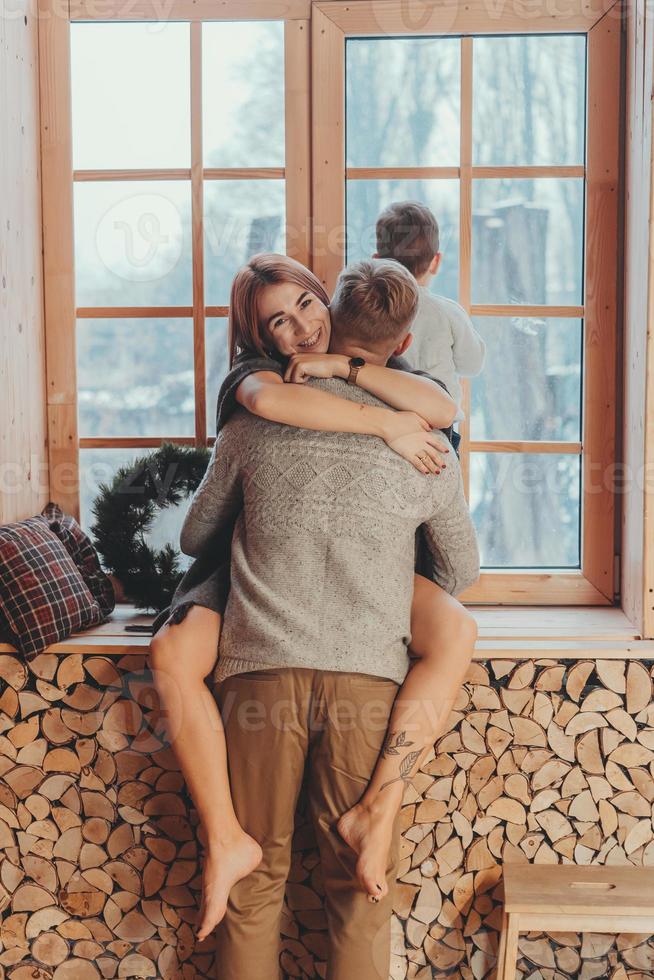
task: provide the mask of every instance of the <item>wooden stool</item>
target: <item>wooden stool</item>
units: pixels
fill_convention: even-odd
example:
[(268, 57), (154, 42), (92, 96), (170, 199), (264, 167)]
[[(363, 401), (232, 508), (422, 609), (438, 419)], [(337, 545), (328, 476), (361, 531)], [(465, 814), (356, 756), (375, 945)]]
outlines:
[(630, 866), (599, 866), (508, 864), (503, 867), (504, 895), (504, 909), (498, 957), (497, 980), (514, 980), (516, 973), (519, 933), (532, 930), (565, 932), (586, 931), (609, 933), (635, 933), (654, 934), (654, 868), (638, 868)]

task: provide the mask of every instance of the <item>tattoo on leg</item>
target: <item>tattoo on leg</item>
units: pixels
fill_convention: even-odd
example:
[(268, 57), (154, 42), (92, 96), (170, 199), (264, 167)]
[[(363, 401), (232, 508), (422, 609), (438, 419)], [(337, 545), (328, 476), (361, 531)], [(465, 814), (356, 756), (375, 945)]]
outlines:
[(415, 743), (406, 740), (406, 731), (394, 732), (387, 733), (381, 752), (382, 757), (387, 757), (393, 755), (399, 755), (398, 747), (410, 746)]
[(408, 753), (401, 762), (398, 776), (384, 783), (380, 788), (380, 792), (386, 787), (393, 783), (401, 780), (406, 784), (411, 781), (411, 770), (422, 753), (423, 750), (415, 750)]

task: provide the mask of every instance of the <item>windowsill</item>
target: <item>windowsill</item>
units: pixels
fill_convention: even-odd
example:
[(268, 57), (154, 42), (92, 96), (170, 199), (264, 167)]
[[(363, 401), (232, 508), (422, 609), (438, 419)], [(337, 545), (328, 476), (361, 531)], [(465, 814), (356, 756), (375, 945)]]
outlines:
[[(521, 606), (467, 606), (479, 623), (479, 636), (475, 656), (476, 661), (495, 659), (517, 660), (534, 658), (551, 660), (596, 658), (603, 659), (654, 659), (654, 641), (641, 639), (621, 609), (604, 607), (536, 606)], [(83, 653), (89, 655), (119, 656), (144, 654), (149, 646), (150, 635), (125, 632), (125, 625), (149, 624), (154, 617), (137, 612), (132, 605), (122, 604), (117, 606), (110, 620), (98, 627), (72, 636), (67, 640), (49, 647), (48, 652), (56, 654)], [(13, 652), (14, 647), (0, 643), (0, 653)]]

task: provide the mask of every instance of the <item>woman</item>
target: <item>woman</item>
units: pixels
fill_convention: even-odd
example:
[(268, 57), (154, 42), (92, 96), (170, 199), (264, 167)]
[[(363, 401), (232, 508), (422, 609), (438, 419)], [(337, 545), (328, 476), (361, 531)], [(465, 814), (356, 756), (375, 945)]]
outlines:
[[(447, 451), (430, 429), (451, 424), (455, 409), (453, 402), (433, 380), (410, 373), (397, 360), (387, 367), (368, 365), (361, 373), (361, 385), (399, 411), (354, 403), (313, 387), (284, 383), (284, 379), (301, 382), (312, 376), (331, 377), (342, 371), (342, 359), (328, 353), (331, 327), (328, 296), (315, 276), (293, 260), (277, 255), (257, 255), (239, 271), (233, 283), (230, 306), (230, 352), (232, 368), (222, 387), (218, 400), (217, 429), (221, 428), (237, 404), (262, 417), (286, 424), (327, 431), (360, 432), (378, 436), (426, 475), (436, 474), (443, 463), (438, 450)], [(222, 722), (215, 703), (204, 682), (215, 665), (221, 621), (228, 591), (229, 555), (207, 580), (175, 594), (172, 615), (151, 642), (151, 665), (171, 729), (171, 741), (197, 809), (206, 839), (202, 906), (198, 938), (204, 939), (224, 915), (230, 887), (256, 867), (262, 857), (259, 845), (239, 825), (230, 796)], [(476, 632), (475, 622), (458, 602), (427, 579), (416, 575), (411, 623), (413, 664), (394, 705), (388, 731), (410, 728), (417, 747), (414, 770), (447, 718), (471, 658)], [(358, 855), (357, 876), (373, 902), (386, 894), (385, 870), (394, 818), (401, 801), (407, 773), (399, 774), (396, 753), (384, 750), (360, 803), (341, 816), (337, 829)], [(424, 705), (408, 722), (412, 704)]]

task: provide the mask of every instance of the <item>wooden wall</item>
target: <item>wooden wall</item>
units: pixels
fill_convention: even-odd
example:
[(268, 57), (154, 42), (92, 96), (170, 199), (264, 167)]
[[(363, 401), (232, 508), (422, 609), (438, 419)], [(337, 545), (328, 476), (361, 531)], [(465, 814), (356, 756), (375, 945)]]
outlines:
[(0, 524), (36, 514), (48, 500), (48, 473), (47, 469), (41, 217), (38, 52), (38, 25), (34, 4), (18, 3), (9, 5), (0, 18)]
[(654, 588), (654, 516), (647, 502), (651, 496), (654, 458), (654, 353), (652, 341), (654, 326), (654, 230), (650, 219), (654, 202), (652, 192), (653, 159), (652, 148), (652, 125), (654, 82), (654, 9), (644, 0), (629, 0), (627, 8), (627, 72), (625, 172), (626, 181), (625, 232), (624, 386), (625, 394), (624, 461), (626, 465), (627, 489), (623, 499), (622, 582), (623, 607), (627, 615), (646, 637), (654, 636), (654, 603), (650, 589)]

